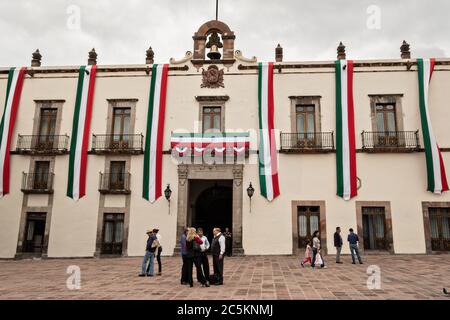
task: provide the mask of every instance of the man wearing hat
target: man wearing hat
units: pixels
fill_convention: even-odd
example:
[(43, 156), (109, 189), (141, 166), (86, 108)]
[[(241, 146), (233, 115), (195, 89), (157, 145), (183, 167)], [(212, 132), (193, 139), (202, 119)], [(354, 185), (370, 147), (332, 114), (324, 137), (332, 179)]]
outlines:
[[(152, 229), (148, 229), (146, 233), (147, 233), (148, 237), (146, 247), (146, 251), (143, 260), (141, 269), (141, 273), (139, 275), (140, 277), (149, 276), (154, 276), (154, 264), (155, 252), (158, 246), (158, 242), (157, 238), (154, 234)], [(149, 270), (146, 274), (147, 264), (149, 261)]]

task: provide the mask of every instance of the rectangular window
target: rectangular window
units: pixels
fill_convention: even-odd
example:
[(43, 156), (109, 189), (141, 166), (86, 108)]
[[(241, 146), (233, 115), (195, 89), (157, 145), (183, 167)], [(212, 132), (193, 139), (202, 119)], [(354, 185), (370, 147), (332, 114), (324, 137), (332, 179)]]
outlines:
[(40, 111), (39, 120), (38, 143), (38, 148), (48, 149), (53, 147), (53, 143), (55, 139), (55, 135), (57, 115), (57, 108), (41, 108)]
[(377, 103), (375, 108), (376, 118), (377, 130), (379, 133), (383, 133), (388, 134), (397, 131), (396, 116), (395, 103)]
[(299, 241), (298, 246), (300, 248), (305, 248), (305, 240), (312, 240), (312, 235), (316, 230), (320, 232), (320, 223), (319, 225), (320, 217), (320, 206), (299, 206), (297, 210), (298, 218), (298, 237)]
[(33, 189), (38, 190), (45, 190), (49, 188), (49, 181), (50, 165), (50, 161), (36, 161), (35, 163), (34, 172)]
[(46, 213), (28, 213), (26, 218), (26, 222), (24, 242), (22, 249), (23, 252), (42, 253), (43, 249), (45, 231), (46, 219)]
[(125, 166), (126, 162), (124, 161), (112, 161), (110, 162), (109, 185), (109, 190), (124, 190), (125, 188)]
[(433, 251), (450, 251), (450, 208), (429, 208), (429, 216), (431, 235), (431, 246)]
[(363, 229), (364, 245), (364, 249), (371, 250), (387, 250), (386, 232), (385, 213), (385, 207), (362, 207), (362, 219)]
[(104, 216), (103, 226), (102, 249), (102, 254), (122, 254), (123, 239), (124, 219), (124, 213), (105, 213)]
[(304, 134), (305, 138), (312, 138), (312, 135), (315, 131), (315, 105), (296, 105), (296, 119), (297, 133)]
[(130, 135), (131, 112), (131, 108), (124, 108), (114, 107), (113, 111), (112, 132), (111, 147), (121, 147), (128, 143), (130, 138), (129, 133)]
[(202, 116), (203, 132), (222, 131), (221, 119), (222, 115), (222, 111), (220, 106), (205, 106), (202, 110)]

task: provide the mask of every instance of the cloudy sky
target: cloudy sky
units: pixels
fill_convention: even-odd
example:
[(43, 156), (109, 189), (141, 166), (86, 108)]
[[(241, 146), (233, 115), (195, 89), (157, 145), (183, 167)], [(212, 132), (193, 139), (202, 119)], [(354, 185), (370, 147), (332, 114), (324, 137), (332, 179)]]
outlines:
[[(304, 0), (219, 0), (219, 19), (227, 23), (236, 35), (235, 49), (240, 49), (245, 56), (256, 56), (261, 60), (274, 60), (274, 47), (279, 43), (284, 47), (284, 61), (317, 60), (335, 60), (337, 46), (340, 40), (347, 46), (348, 59), (398, 58), (401, 42), (405, 39), (410, 43), (413, 57), (450, 57), (450, 20), (448, 16), (450, 9), (450, 0), (322, 0), (318, 1)], [(193, 49), (192, 35), (202, 23), (215, 18), (215, 0), (21, 0), (0, 0), (0, 66), (29, 65), (32, 52), (38, 47), (43, 55), (43, 65), (77, 65), (86, 63), (88, 51), (94, 46), (98, 54), (98, 64), (145, 63), (145, 49), (151, 45), (155, 49), (155, 62), (167, 62), (170, 57), (182, 57), (186, 51)]]

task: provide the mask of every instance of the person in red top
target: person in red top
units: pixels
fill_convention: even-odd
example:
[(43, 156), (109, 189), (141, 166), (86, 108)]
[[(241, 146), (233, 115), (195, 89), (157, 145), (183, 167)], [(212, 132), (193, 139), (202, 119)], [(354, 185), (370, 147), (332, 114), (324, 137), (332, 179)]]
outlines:
[(195, 228), (188, 228), (188, 233), (186, 238), (187, 260), (187, 281), (192, 288), (193, 286), (193, 282), (192, 273), (194, 263), (197, 270), (197, 277), (201, 277), (197, 280), (202, 284), (203, 287), (209, 287), (209, 283), (205, 277), (201, 268), (198, 257), (201, 253), (201, 247), (199, 246), (203, 244), (203, 242), (197, 234)]

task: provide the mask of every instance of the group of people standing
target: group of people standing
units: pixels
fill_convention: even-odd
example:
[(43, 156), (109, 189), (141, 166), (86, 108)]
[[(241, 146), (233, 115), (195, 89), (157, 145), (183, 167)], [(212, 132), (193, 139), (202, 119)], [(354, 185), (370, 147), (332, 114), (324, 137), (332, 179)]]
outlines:
[[(306, 247), (303, 261), (300, 263), (303, 268), (307, 263), (313, 268), (319, 266), (322, 268), (326, 268), (324, 259), (321, 253), (321, 249), (320, 234), (318, 230), (315, 230), (312, 236), (312, 241), (308, 240), (306, 242)], [(356, 257), (359, 263), (363, 264), (361, 257), (360, 257), (358, 248), (359, 238), (352, 228), (350, 228), (347, 240), (349, 243), (350, 250), (352, 258), (352, 263), (355, 264)], [(334, 234), (334, 245), (336, 249), (336, 263), (341, 264), (343, 263), (340, 258), (342, 248), (343, 244), (340, 227), (336, 227), (336, 231)]]
[[(192, 274), (194, 264), (196, 268), (197, 281), (200, 282), (203, 287), (209, 287), (211, 283), (215, 285), (223, 285), (223, 276), (224, 258), (226, 251), (226, 242), (225, 237), (222, 233), (220, 228), (213, 228), (213, 239), (210, 245), (208, 238), (205, 236), (202, 228), (197, 229), (190, 227), (191, 228), (186, 228), (180, 239), (181, 255), (183, 261), (181, 273), (181, 284), (193, 287), (193, 278)], [(211, 252), (213, 264), (213, 275), (210, 277), (210, 271), (209, 262), (207, 254), (208, 250)]]

